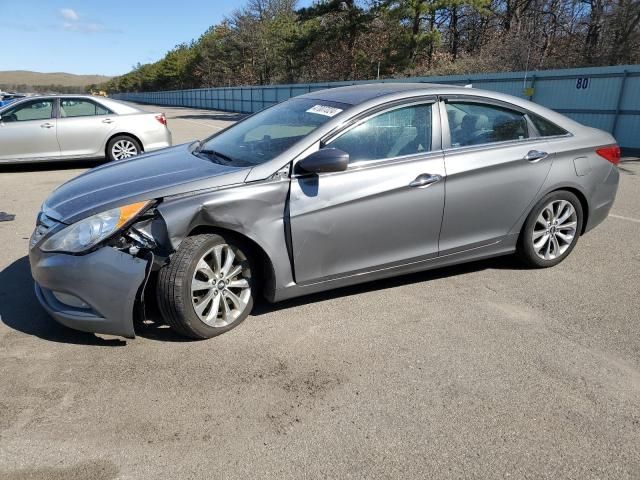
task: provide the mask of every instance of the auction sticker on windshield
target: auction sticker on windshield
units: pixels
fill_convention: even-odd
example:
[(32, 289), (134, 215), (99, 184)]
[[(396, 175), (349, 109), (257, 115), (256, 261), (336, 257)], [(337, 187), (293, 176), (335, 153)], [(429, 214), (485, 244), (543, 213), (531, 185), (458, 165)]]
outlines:
[(332, 117), (343, 111), (342, 109), (324, 105), (316, 105), (305, 111), (308, 113), (313, 113), (330, 117)]

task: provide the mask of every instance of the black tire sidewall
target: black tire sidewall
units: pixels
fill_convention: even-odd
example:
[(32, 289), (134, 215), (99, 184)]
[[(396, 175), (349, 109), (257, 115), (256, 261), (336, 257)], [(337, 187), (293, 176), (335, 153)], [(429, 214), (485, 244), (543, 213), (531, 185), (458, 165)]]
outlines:
[[(519, 251), (521, 257), (528, 265), (539, 268), (545, 268), (554, 266), (563, 261), (572, 251), (576, 245), (579, 237), (582, 231), (583, 221), (583, 213), (582, 204), (575, 194), (563, 190), (552, 192), (546, 195), (537, 203), (528, 216), (524, 226), (520, 240)], [(533, 241), (532, 237), (537, 218), (545, 206), (551, 202), (558, 200), (564, 200), (570, 202), (574, 208), (577, 216), (577, 223), (576, 234), (569, 248), (560, 256), (551, 260), (546, 260), (541, 258), (537, 255), (533, 246)]]
[(121, 161), (114, 158), (112, 152), (113, 145), (117, 142), (121, 140), (127, 140), (132, 142), (136, 147), (137, 151), (136, 156), (143, 153), (142, 148), (139, 142), (134, 138), (128, 135), (118, 135), (109, 140), (106, 149), (106, 156), (108, 161), (112, 162), (117, 161)]
[[(254, 270), (249, 257), (245, 252), (246, 248), (242, 248), (238, 243), (224, 238), (218, 235), (211, 235), (211, 239), (203, 243), (194, 253), (190, 258), (184, 276), (179, 283), (181, 303), (180, 310), (181, 323), (197, 337), (202, 338), (210, 338), (226, 332), (234, 328), (245, 320), (252, 310), (255, 296), (255, 279), (253, 275)], [(240, 316), (235, 321), (228, 325), (221, 327), (213, 327), (204, 323), (196, 314), (191, 301), (191, 280), (198, 262), (203, 255), (214, 246), (224, 244), (229, 245), (240, 260), (243, 267), (243, 277), (249, 281), (251, 293), (247, 306)]]

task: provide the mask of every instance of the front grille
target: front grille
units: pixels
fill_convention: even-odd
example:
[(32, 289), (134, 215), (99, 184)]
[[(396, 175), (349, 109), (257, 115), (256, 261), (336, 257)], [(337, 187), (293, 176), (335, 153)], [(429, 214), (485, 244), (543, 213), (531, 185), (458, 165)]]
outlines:
[(44, 212), (39, 212), (36, 223), (36, 227), (31, 237), (30, 242), (30, 248), (33, 248), (53, 227), (60, 223), (44, 214)]

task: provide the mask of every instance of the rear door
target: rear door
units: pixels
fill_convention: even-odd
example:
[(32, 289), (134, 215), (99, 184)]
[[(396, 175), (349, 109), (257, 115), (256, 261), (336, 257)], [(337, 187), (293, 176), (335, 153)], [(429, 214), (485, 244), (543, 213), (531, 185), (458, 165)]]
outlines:
[(57, 134), (62, 157), (85, 156), (91, 156), (100, 157), (105, 155), (103, 148), (109, 135), (115, 129), (118, 117), (105, 107), (88, 98), (70, 98), (66, 97), (60, 99)]
[(56, 159), (60, 153), (56, 135), (56, 120), (54, 116), (55, 99), (35, 99), (30, 101), (22, 102), (3, 111), (0, 120), (0, 161), (31, 160), (46, 158)]
[(306, 284), (424, 260), (436, 256), (444, 202), (444, 166), (440, 143), (439, 111), (433, 101), (426, 100), (417, 104), (394, 106), (361, 119), (320, 146), (340, 149), (350, 154), (350, 164), (345, 172), (295, 175), (292, 179), (289, 210), (296, 283)]
[(503, 103), (460, 96), (446, 99), (441, 105), (444, 119), (443, 140), (445, 144), (446, 190), (446, 202), (440, 239), (440, 255), (496, 243), (503, 239), (523, 214), (527, 212), (549, 173), (553, 158), (548, 143), (531, 128), (524, 111)]

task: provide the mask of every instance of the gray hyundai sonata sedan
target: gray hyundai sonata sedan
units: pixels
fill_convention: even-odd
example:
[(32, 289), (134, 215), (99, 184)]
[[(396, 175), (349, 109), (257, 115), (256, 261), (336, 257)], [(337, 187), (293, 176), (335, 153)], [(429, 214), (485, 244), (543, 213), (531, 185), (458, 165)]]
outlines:
[(134, 318), (145, 315), (145, 304), (154, 299), (164, 320), (180, 334), (196, 338), (209, 338), (234, 328), (248, 316), (258, 294), (271, 302), (376, 279), (512, 253), (531, 267), (552, 267), (567, 257), (580, 237), (605, 219), (616, 196), (620, 150), (611, 134), (585, 126), (541, 106), (507, 95), (474, 89), (426, 84), (390, 83), (336, 88), (296, 97), (255, 114), (201, 142), (182, 145), (92, 169), (58, 188), (43, 204), (30, 244), (30, 259), (37, 297), (45, 309), (62, 324), (80, 330), (134, 337)]

